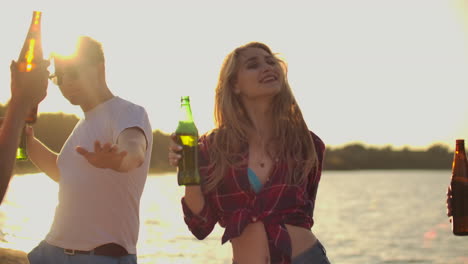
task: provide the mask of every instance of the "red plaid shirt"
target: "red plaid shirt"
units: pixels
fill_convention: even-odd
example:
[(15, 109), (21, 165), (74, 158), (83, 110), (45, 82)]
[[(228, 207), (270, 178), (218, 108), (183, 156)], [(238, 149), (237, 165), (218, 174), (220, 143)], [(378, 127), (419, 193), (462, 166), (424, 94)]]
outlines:
[[(255, 193), (250, 184), (247, 173), (248, 153), (244, 157), (243, 166), (237, 169), (231, 168), (216, 189), (205, 195), (205, 206), (197, 216), (190, 210), (182, 197), (182, 204), (184, 215), (184, 219), (190, 230), (198, 239), (203, 240), (212, 230), (217, 222), (226, 229), (222, 238), (222, 244), (231, 239), (240, 236), (245, 227), (249, 224), (258, 221), (263, 221), (268, 239), (271, 263), (291, 263), (292, 248), (290, 238), (285, 225), (286, 224), (302, 227), (309, 229), (313, 226), (313, 214), (318, 185), (320, 178), (325, 145), (318, 136), (311, 132), (317, 152), (319, 163), (318, 173), (312, 172), (306, 185), (285, 185), (283, 178), (288, 172), (286, 162), (277, 161), (269, 180), (263, 186), (259, 192)], [(199, 139), (199, 161), (201, 178), (206, 177), (208, 160), (208, 138), (206, 134)]]

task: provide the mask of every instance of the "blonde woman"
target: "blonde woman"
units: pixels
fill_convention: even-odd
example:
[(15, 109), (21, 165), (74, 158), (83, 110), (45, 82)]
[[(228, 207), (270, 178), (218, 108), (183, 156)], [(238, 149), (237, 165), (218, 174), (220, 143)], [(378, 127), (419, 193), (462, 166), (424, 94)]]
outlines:
[[(221, 243), (231, 242), (233, 253), (233, 263), (239, 264), (256, 263), (329, 263), (323, 246), (311, 231), (313, 224), (313, 212), (325, 146), (321, 139), (308, 129), (287, 80), (286, 64), (273, 53), (267, 45), (254, 41), (236, 49), (226, 57), (221, 69), (216, 89), (215, 108), (215, 117), (216, 129), (200, 137), (199, 144), (199, 162), (202, 186), (187, 186), (182, 201), (182, 205), (186, 223), (193, 234), (199, 239), (204, 239), (212, 230), (217, 221), (225, 230)], [(176, 167), (179, 160), (181, 147), (175, 143), (174, 134), (168, 156), (170, 164)]]

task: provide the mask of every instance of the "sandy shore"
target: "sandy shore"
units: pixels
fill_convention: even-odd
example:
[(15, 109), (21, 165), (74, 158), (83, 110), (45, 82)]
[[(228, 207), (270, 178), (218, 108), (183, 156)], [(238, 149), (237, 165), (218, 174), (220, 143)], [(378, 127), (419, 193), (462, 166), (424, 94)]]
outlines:
[(26, 253), (22, 251), (15, 250), (3, 248), (0, 248), (0, 263), (3, 264), (29, 264), (29, 262), (27, 259)]

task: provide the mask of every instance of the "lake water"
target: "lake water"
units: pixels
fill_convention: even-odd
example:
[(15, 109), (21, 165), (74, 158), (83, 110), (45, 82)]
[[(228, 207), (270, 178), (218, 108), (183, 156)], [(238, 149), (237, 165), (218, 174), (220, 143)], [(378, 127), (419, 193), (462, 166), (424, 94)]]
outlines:
[[(315, 225), (312, 230), (325, 246), (332, 263), (355, 264), (397, 264), (410, 263), (445, 264), (468, 264), (468, 237), (457, 237), (452, 235), (445, 207), (445, 195), (451, 171), (418, 170), (414, 171), (383, 171), (324, 171), (318, 193), (315, 212)], [(161, 263), (194, 264), (210, 264), (231, 263), (231, 251), (230, 244), (221, 245), (222, 229), (218, 226), (205, 240), (199, 241), (192, 236), (183, 221), (180, 200), (183, 194), (183, 188), (177, 186), (175, 173), (149, 176), (141, 202), (141, 223), (138, 247), (138, 260), (140, 264)], [(50, 227), (57, 202), (58, 185), (42, 174), (34, 174), (13, 177), (8, 192), (0, 208), (0, 247), (19, 249), (28, 252), (44, 238)]]

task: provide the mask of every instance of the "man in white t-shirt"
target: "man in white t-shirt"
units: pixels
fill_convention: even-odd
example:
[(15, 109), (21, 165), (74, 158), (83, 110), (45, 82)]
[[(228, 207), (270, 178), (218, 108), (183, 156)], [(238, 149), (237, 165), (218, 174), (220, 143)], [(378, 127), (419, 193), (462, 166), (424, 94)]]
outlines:
[(152, 131), (145, 109), (112, 94), (107, 85), (105, 75), (104, 57), (101, 44), (90, 37), (80, 37), (75, 54), (70, 57), (54, 56), (55, 72), (55, 79), (64, 97), (74, 105), (80, 106), (84, 113), (84, 118), (80, 120), (58, 154), (51, 151), (35, 138), (32, 129), (27, 130), (27, 148), (31, 161), (51, 178), (59, 183), (59, 201), (51, 229), (44, 240), (27, 255), (31, 264), (48, 263), (94, 263), (99, 264), (116, 263), (137, 263), (136, 249), (139, 227), (139, 211), (140, 199), (148, 173), (152, 144)]

